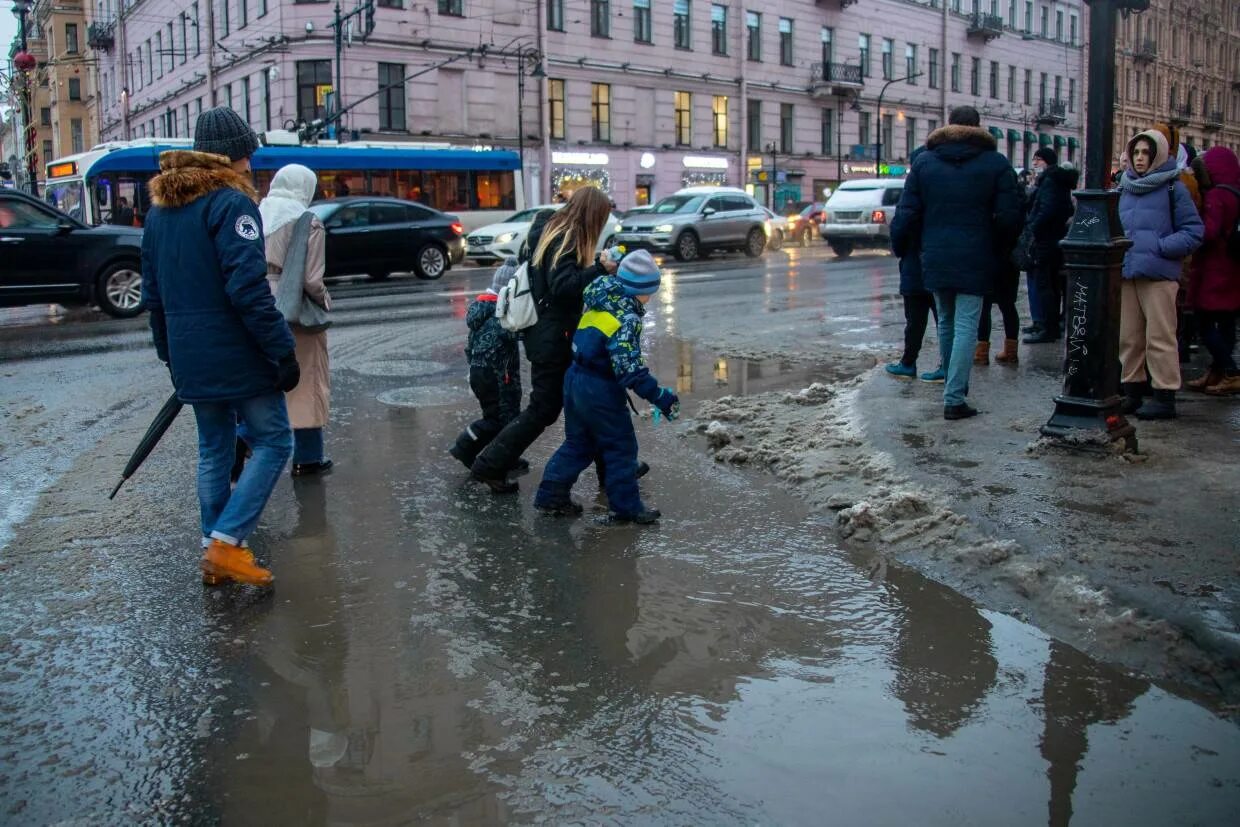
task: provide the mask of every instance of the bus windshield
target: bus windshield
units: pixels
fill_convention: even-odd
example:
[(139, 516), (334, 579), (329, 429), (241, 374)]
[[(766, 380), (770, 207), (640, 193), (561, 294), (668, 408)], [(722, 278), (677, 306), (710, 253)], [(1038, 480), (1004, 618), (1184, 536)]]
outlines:
[(45, 189), (45, 198), (46, 202), (78, 220), (84, 220), (83, 206), (84, 192), (83, 182), (80, 178), (48, 182)]

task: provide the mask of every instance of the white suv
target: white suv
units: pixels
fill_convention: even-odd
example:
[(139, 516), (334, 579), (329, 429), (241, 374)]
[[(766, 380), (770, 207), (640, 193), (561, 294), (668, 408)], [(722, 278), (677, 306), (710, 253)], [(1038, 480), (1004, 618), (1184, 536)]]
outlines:
[(904, 179), (876, 179), (845, 180), (826, 201), (819, 230), (821, 236), (839, 257), (847, 257), (858, 247), (890, 247), (890, 224), (904, 188)]
[(767, 239), (766, 221), (768, 217), (764, 209), (741, 189), (724, 187), (690, 187), (658, 201), (652, 210), (624, 219), (615, 241), (629, 249), (645, 249), (656, 252), (671, 252), (679, 261), (691, 261), (715, 249), (742, 250), (751, 257), (761, 256), (765, 248)]

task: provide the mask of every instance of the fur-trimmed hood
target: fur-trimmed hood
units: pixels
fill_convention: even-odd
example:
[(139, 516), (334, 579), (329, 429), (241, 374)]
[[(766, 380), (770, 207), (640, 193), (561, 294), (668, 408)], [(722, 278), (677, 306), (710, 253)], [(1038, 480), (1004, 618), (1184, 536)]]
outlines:
[(184, 206), (211, 192), (225, 188), (232, 188), (244, 194), (252, 201), (257, 202), (258, 194), (248, 176), (232, 169), (228, 158), (220, 155), (189, 150), (169, 150), (159, 154), (161, 173), (152, 179), (149, 185), (153, 203), (157, 206), (173, 208)]
[(948, 125), (935, 130), (929, 136), (926, 143), (928, 149), (933, 150), (942, 145), (950, 143), (963, 143), (984, 150), (997, 150), (997, 143), (993, 136), (986, 130), (980, 127), (976, 127), (960, 125)]

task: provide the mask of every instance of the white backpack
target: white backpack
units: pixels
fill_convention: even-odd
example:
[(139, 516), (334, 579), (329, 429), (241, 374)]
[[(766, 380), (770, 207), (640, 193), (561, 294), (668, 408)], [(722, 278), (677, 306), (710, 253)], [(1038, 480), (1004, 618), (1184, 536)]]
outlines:
[(495, 315), (500, 324), (504, 329), (515, 332), (531, 327), (538, 321), (537, 303), (531, 289), (528, 267), (528, 263), (521, 263), (515, 274), (506, 285), (499, 290), (496, 304)]

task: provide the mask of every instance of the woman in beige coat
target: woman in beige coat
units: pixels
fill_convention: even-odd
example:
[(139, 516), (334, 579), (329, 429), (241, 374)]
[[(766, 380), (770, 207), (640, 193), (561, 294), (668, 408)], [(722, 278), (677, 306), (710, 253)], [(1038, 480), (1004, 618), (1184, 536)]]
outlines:
[[(309, 332), (294, 324), (290, 326), (296, 343), (296, 357), (301, 370), (301, 380), (296, 388), (287, 394), (288, 413), (295, 437), (292, 472), (293, 476), (317, 474), (327, 471), (333, 464), (324, 454), (323, 430), (329, 418), (330, 376), (326, 331)], [(303, 165), (291, 164), (281, 168), (274, 177), (268, 195), (258, 205), (264, 229), (269, 284), (274, 292), (281, 277), (297, 220), (305, 213), (317, 189), (317, 177), (313, 171)], [(323, 225), (316, 216), (312, 221), (305, 261), (304, 290), (309, 299), (330, 310), (330, 297), (324, 284), (325, 256), (325, 234)]]

